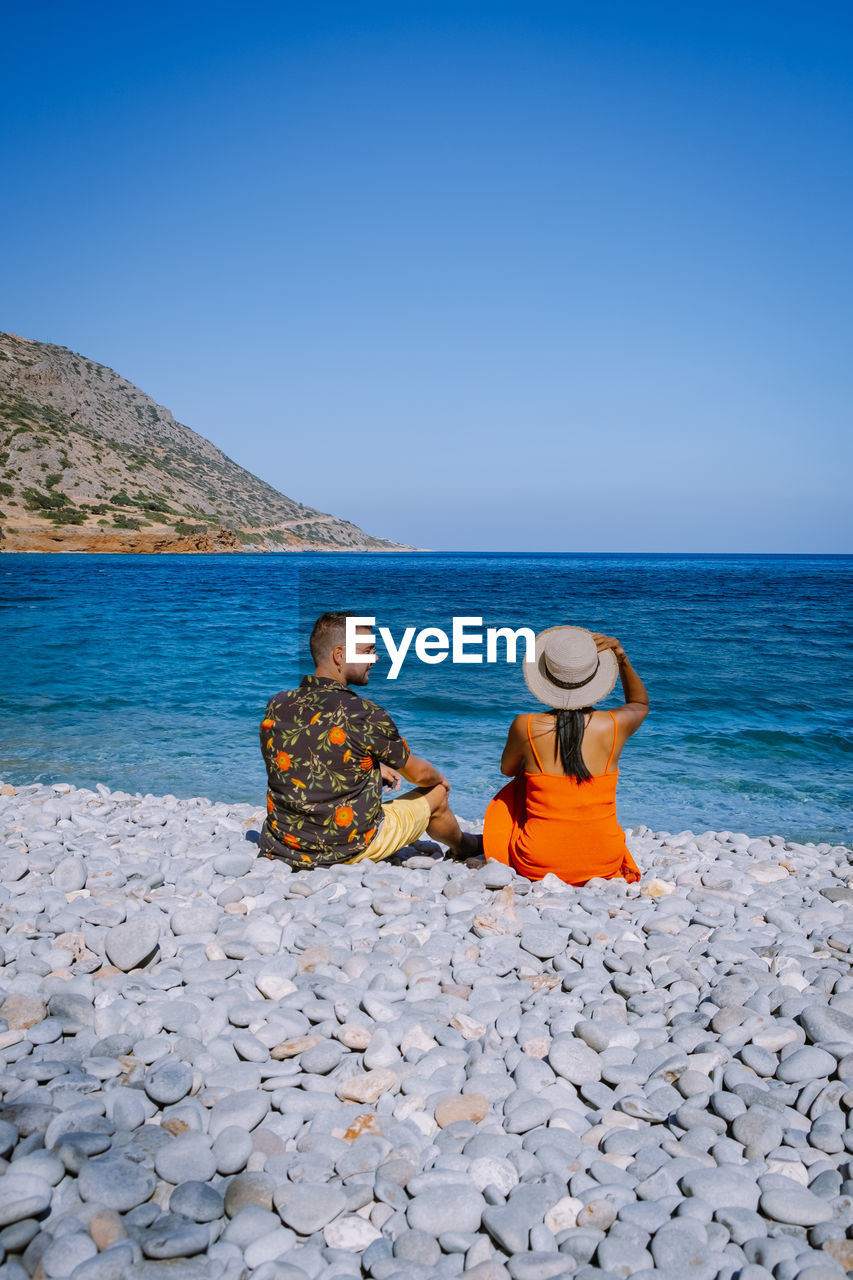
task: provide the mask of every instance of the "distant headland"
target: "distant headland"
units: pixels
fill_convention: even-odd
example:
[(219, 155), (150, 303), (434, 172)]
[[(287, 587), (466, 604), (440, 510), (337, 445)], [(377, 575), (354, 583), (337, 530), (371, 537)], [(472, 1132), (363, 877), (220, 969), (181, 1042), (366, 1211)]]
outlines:
[(166, 552), (404, 550), (411, 549), (366, 533), (351, 523), (299, 503), (236, 464), (208, 440), (174, 419), (169, 411), (111, 369), (61, 346), (0, 333), (0, 551)]

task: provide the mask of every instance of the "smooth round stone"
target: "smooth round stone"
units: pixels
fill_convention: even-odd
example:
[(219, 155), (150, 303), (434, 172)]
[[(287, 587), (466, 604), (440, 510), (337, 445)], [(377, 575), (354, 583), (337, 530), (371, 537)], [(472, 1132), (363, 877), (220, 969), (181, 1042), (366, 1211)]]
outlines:
[(731, 1125), (731, 1132), (736, 1141), (751, 1149), (756, 1155), (765, 1155), (783, 1143), (783, 1126), (779, 1118), (768, 1108), (754, 1107), (735, 1117)]
[(24, 1183), (22, 1174), (20, 1182), (8, 1176), (0, 1183), (3, 1195), (0, 1205), (0, 1228), (29, 1218), (38, 1217), (50, 1208), (52, 1188), (45, 1180), (33, 1176), (29, 1182)]
[(269, 1211), (273, 1204), (273, 1182), (265, 1172), (251, 1171), (236, 1175), (229, 1184), (225, 1192), (224, 1205), (226, 1214), (229, 1218), (233, 1217), (248, 1205), (254, 1205)]
[(104, 947), (107, 958), (115, 967), (125, 972), (141, 967), (153, 957), (159, 942), (159, 926), (156, 918), (140, 913), (123, 923), (115, 926), (107, 931)]
[(179, 907), (173, 912), (170, 918), (170, 928), (175, 936), (215, 933), (221, 915), (215, 906), (198, 905)]
[(332, 1220), (323, 1230), (323, 1235), (327, 1248), (360, 1255), (375, 1241), (381, 1238), (381, 1233), (371, 1222), (355, 1214), (345, 1214)]
[(450, 1095), (441, 1099), (436, 1106), (434, 1115), (437, 1125), (442, 1129), (459, 1122), (481, 1123), (488, 1113), (489, 1103), (483, 1094), (473, 1092), (468, 1094)]
[(766, 1049), (754, 1044), (747, 1044), (740, 1052), (740, 1057), (744, 1064), (757, 1074), (763, 1077), (769, 1077), (775, 1074), (778, 1066), (778, 1061), (775, 1054)]
[(363, 1064), (366, 1070), (391, 1067), (399, 1063), (400, 1053), (389, 1033), (384, 1027), (378, 1027), (371, 1037), (370, 1042), (363, 1055)]
[(176, 1185), (188, 1182), (208, 1182), (216, 1171), (216, 1161), (207, 1138), (199, 1133), (183, 1133), (161, 1147), (155, 1155), (154, 1166), (158, 1176), (166, 1182)]
[(558, 1075), (576, 1085), (592, 1084), (601, 1080), (601, 1061), (597, 1053), (572, 1035), (561, 1034), (554, 1037), (548, 1052), (547, 1060)]
[(256, 1205), (249, 1205), (231, 1219), (222, 1234), (222, 1240), (237, 1245), (242, 1251), (256, 1239), (265, 1234), (278, 1229), (281, 1225), (279, 1217), (273, 1212), (262, 1209)]
[(269, 1049), (255, 1036), (245, 1030), (234, 1035), (233, 1042), (235, 1050), (240, 1057), (246, 1061), (255, 1062), (267, 1062), (270, 1057)]
[(475, 1232), (479, 1229), (486, 1202), (481, 1193), (462, 1184), (455, 1184), (426, 1191), (415, 1197), (408, 1206), (406, 1216), (410, 1228), (435, 1236), (448, 1232)]
[(41, 1178), (52, 1186), (56, 1186), (64, 1176), (66, 1171), (61, 1160), (54, 1154), (42, 1149), (38, 1149), (26, 1155), (20, 1156), (15, 1160), (10, 1169), (13, 1178), (19, 1178), (21, 1174), (31, 1174)]
[(40, 1023), (46, 1018), (47, 1010), (45, 1004), (39, 997), (22, 994), (10, 994), (0, 1006), (0, 1018), (6, 1021), (10, 1030), (25, 1030), (31, 1028)]
[(155, 1189), (156, 1181), (152, 1171), (123, 1156), (111, 1154), (88, 1160), (80, 1170), (77, 1183), (79, 1194), (84, 1201), (97, 1203), (124, 1213), (148, 1200)]
[(485, 862), (484, 866), (479, 872), (479, 877), (483, 885), (489, 889), (500, 889), (510, 884), (515, 877), (515, 872), (507, 865), (490, 859)]
[(841, 1009), (822, 1007), (819, 1003), (805, 1009), (800, 1017), (800, 1021), (809, 1039), (815, 1044), (844, 1042), (853, 1047), (853, 1016)]
[(306, 1274), (301, 1268), (293, 1267), (279, 1260), (291, 1253), (296, 1243), (297, 1238), (294, 1232), (283, 1226), (279, 1226), (272, 1231), (252, 1241), (245, 1249), (244, 1258), (247, 1267), (262, 1280), (301, 1280)]
[(19, 1139), (19, 1134), (17, 1128), (8, 1121), (0, 1119), (0, 1157), (5, 1158), (15, 1147)]
[(45, 1017), (44, 1019), (30, 1027), (28, 1031), (28, 1040), (34, 1045), (43, 1045), (57, 1042), (62, 1037), (62, 1026), (60, 1020), (52, 1017)]
[(742, 1208), (754, 1211), (758, 1207), (759, 1189), (754, 1180), (734, 1167), (691, 1169), (680, 1178), (680, 1185), (685, 1194), (696, 1197), (717, 1208)]
[(675, 1219), (665, 1224), (655, 1233), (650, 1246), (652, 1256), (657, 1267), (680, 1275), (689, 1274), (707, 1264), (709, 1255), (708, 1243), (705, 1229), (696, 1221), (689, 1222), (683, 1219)]
[(755, 1212), (743, 1209), (716, 1209), (713, 1215), (714, 1220), (726, 1227), (733, 1242), (741, 1246), (748, 1240), (760, 1237), (766, 1232), (767, 1227), (766, 1220), (762, 1218)]
[(471, 1163), (469, 1173), (474, 1186), (481, 1192), (488, 1186), (493, 1186), (505, 1197), (519, 1183), (519, 1173), (514, 1164), (509, 1160), (501, 1157), (482, 1156), (474, 1159)]
[(353, 1076), (340, 1082), (336, 1088), (336, 1094), (342, 1100), (368, 1104), (375, 1103), (382, 1095), (396, 1088), (398, 1081), (397, 1074), (389, 1069), (376, 1069)]
[(236, 1125), (230, 1125), (219, 1132), (212, 1149), (217, 1171), (223, 1175), (237, 1174), (245, 1167), (254, 1149), (250, 1133)]
[(785, 1083), (797, 1083), (825, 1078), (835, 1071), (836, 1059), (828, 1052), (815, 1046), (805, 1046), (796, 1050), (780, 1062), (776, 1072), (777, 1079)]
[(208, 1223), (222, 1217), (224, 1213), (224, 1203), (223, 1198), (216, 1189), (205, 1182), (187, 1181), (175, 1187), (168, 1202), (170, 1211), (198, 1223)]
[(97, 1254), (97, 1247), (87, 1232), (81, 1230), (65, 1233), (54, 1240), (40, 1257), (40, 1266), (45, 1275), (52, 1278), (68, 1277), (75, 1268)]
[(271, 1103), (267, 1094), (253, 1090), (241, 1090), (227, 1096), (214, 1104), (210, 1112), (208, 1128), (211, 1138), (216, 1139), (222, 1131), (232, 1125), (250, 1132), (265, 1118), (269, 1111)]
[(112, 1091), (110, 1114), (116, 1129), (135, 1130), (144, 1124), (147, 1114), (144, 1098), (137, 1089), (121, 1088)]
[(722, 1119), (728, 1122), (732, 1121), (739, 1115), (743, 1114), (747, 1108), (742, 1099), (736, 1094), (719, 1090), (712, 1093), (710, 1099), (710, 1106), (714, 1113)]
[(189, 1065), (176, 1057), (170, 1057), (146, 1073), (143, 1084), (146, 1093), (151, 1100), (161, 1106), (174, 1104), (186, 1096), (192, 1087), (193, 1079), (193, 1071)]
[(327, 1075), (339, 1065), (343, 1057), (344, 1049), (340, 1043), (334, 1040), (321, 1040), (320, 1042), (303, 1052), (300, 1057), (300, 1066), (303, 1071), (312, 1074)]
[(300, 1235), (307, 1236), (321, 1230), (347, 1208), (347, 1196), (340, 1187), (319, 1183), (301, 1183), (283, 1188), (276, 1192), (274, 1200), (282, 1222)]
[[(637, 1271), (650, 1271), (653, 1265), (652, 1255), (645, 1249), (640, 1247), (634, 1237), (611, 1236), (601, 1241), (597, 1251), (597, 1265), (609, 1275), (621, 1277), (630, 1275)], [(550, 1280), (551, 1276), (569, 1275), (569, 1273), (543, 1270), (539, 1274), (546, 1280)], [(551, 1258), (555, 1255), (544, 1255)]]
[(41, 1230), (41, 1223), (33, 1218), (26, 1218), (7, 1226), (0, 1231), (0, 1246), (8, 1253), (20, 1253), (24, 1251), (31, 1241)]
[(250, 853), (236, 852), (227, 852), (217, 855), (213, 862), (214, 869), (219, 875), (236, 878), (243, 876), (251, 870), (255, 859)]
[(534, 1098), (520, 1104), (504, 1119), (504, 1128), (507, 1133), (518, 1134), (524, 1134), (535, 1128), (546, 1124), (552, 1112), (552, 1104), (541, 1098)]
[(66, 894), (83, 889), (86, 883), (87, 876), (84, 862), (80, 857), (69, 856), (61, 860), (57, 865), (53, 873), (52, 878), (55, 888)]
[(823, 1200), (806, 1189), (781, 1190), (774, 1188), (762, 1192), (759, 1204), (761, 1212), (778, 1222), (803, 1227), (810, 1227), (830, 1220), (833, 1215), (832, 1208)]
[(173, 1259), (189, 1257), (207, 1250), (210, 1243), (210, 1233), (206, 1226), (170, 1214), (161, 1219), (155, 1224), (139, 1233), (138, 1240), (146, 1257), (153, 1259)]
[(537, 958), (544, 960), (551, 959), (565, 952), (568, 944), (568, 932), (557, 927), (546, 924), (531, 924), (523, 927), (520, 938), (520, 944), (523, 949)]

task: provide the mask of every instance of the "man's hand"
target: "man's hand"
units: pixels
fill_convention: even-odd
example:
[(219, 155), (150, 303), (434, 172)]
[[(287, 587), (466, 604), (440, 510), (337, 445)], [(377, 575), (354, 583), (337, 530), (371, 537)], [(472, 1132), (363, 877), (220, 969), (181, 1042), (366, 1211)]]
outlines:
[(381, 762), (379, 765), (383, 787), (390, 787), (394, 792), (400, 789), (402, 779), (402, 775), (391, 767)]

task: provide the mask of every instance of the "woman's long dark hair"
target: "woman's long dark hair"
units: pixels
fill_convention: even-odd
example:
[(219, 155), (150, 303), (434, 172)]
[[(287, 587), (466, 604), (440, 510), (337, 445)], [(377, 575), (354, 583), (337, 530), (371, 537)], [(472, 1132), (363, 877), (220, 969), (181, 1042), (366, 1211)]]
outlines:
[(559, 756), (564, 773), (568, 776), (574, 777), (580, 783), (590, 780), (592, 776), (583, 759), (581, 749), (585, 725), (585, 715), (591, 708), (579, 708), (577, 709), (558, 709), (551, 712), (555, 717), (557, 742), (559, 750)]

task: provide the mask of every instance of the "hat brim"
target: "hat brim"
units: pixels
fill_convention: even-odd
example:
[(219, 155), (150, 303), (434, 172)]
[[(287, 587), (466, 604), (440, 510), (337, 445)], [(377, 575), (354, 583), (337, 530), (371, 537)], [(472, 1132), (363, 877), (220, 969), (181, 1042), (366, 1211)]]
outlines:
[(562, 689), (552, 681), (547, 672), (544, 661), (544, 648), (548, 637), (556, 632), (578, 628), (561, 626), (556, 626), (546, 629), (535, 637), (535, 659), (530, 662), (525, 661), (522, 667), (525, 683), (535, 698), (549, 706), (560, 709), (567, 709), (591, 706), (608, 695), (614, 687), (618, 676), (618, 664), (611, 648), (599, 652), (599, 668), (589, 683), (577, 689)]

